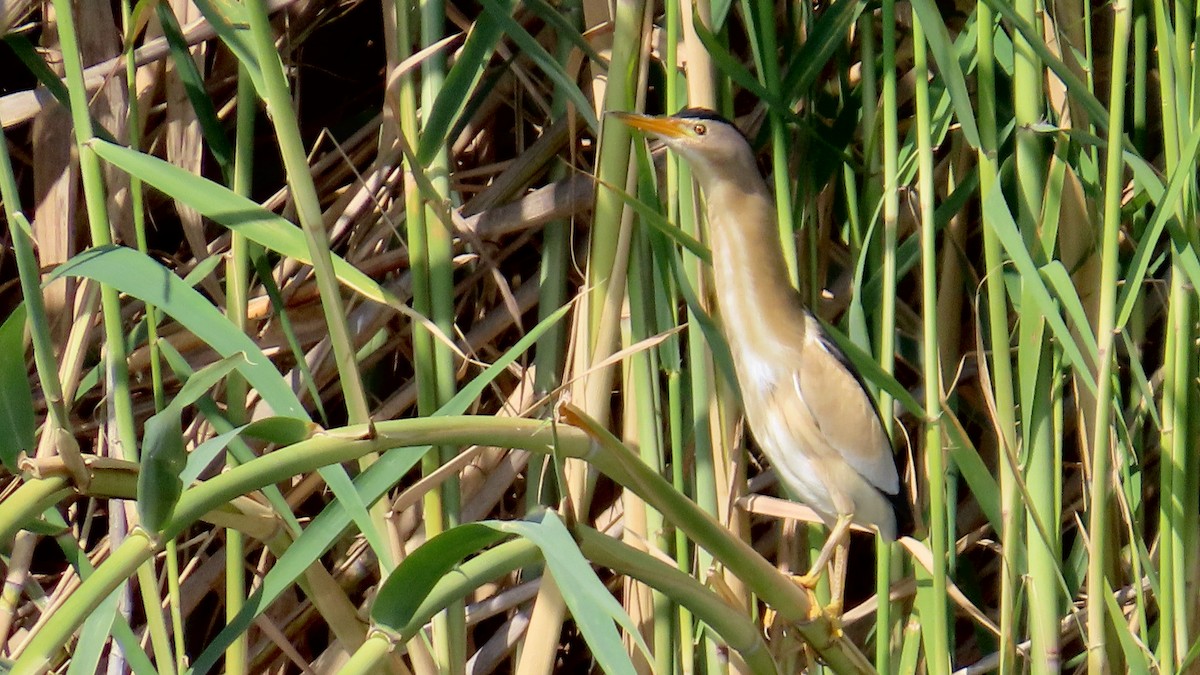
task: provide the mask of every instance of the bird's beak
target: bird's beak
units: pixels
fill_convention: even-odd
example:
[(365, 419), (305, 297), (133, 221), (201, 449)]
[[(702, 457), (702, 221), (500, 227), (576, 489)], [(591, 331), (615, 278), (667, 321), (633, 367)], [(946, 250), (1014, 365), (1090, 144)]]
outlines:
[(655, 117), (637, 114), (620, 112), (612, 112), (611, 115), (627, 125), (640, 130), (654, 134), (666, 139), (680, 138), (686, 135), (687, 122), (667, 117)]

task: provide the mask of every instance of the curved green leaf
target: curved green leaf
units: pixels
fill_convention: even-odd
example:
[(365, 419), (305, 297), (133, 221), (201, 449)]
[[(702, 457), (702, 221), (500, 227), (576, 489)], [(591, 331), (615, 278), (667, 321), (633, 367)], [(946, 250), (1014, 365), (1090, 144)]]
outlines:
[(32, 453), (34, 449), (36, 426), (34, 407), (25, 360), (24, 338), (26, 319), (25, 304), (20, 304), (0, 326), (0, 427), (5, 430), (0, 436), (0, 461), (11, 473), (18, 473), (17, 461), (22, 452)]
[(241, 353), (244, 359), (237, 368), (277, 414), (308, 419), (307, 413), (290, 387), (253, 341), (233, 325), (215, 306), (176, 275), (149, 257), (133, 249), (117, 246), (106, 246), (90, 249), (77, 255), (56, 269), (50, 278), (85, 277), (106, 284), (156, 307), (174, 319), (224, 357)]
[(449, 573), (469, 555), (480, 551), (505, 538), (505, 533), (482, 523), (471, 523), (455, 527), (432, 538), (408, 555), (384, 581), (372, 606), (371, 619), (377, 625), (398, 634), (412, 621), (421, 605), (438, 581)]
[[(273, 602), (312, 564), (322, 556), (352, 521), (346, 508), (335, 500), (326, 507), (280, 557), (238, 614), (206, 647), (196, 659), (193, 672), (206, 673), (222, 658), (224, 650)], [(549, 315), (496, 361), (466, 385), (433, 416), (461, 415), (479, 396), (499, 374), (503, 372), (567, 314), (573, 305), (565, 305)], [(418, 462), (429, 449), (425, 448), (398, 448), (385, 453), (353, 482), (365, 503), (372, 503), (388, 490)]]
[(181, 474), (187, 462), (181, 426), (181, 410), (175, 406), (169, 406), (146, 421), (138, 482), (137, 505), (142, 527), (151, 532), (158, 533), (169, 520), (181, 494), (183, 485)]
[(492, 545), (508, 534), (518, 535), (534, 543), (540, 550), (569, 610), (604, 673), (636, 673), (613, 622), (620, 623), (648, 655), (649, 651), (632, 620), (599, 579), (564, 525), (553, 511), (545, 511), (535, 520), (509, 521), (489, 521), (458, 526), (431, 539), (407, 557), (385, 581), (373, 606), (372, 619), (375, 623), (406, 638), (420, 626), (411, 626), (423, 603), (438, 581), (457, 567), (466, 556)]
[[(296, 225), (247, 198), (223, 186), (155, 157), (119, 145), (93, 139), (89, 144), (101, 158), (194, 209), (206, 217), (277, 253), (307, 264), (311, 263), (311, 257), (302, 232)], [(334, 271), (342, 283), (365, 297), (381, 304), (389, 304), (388, 293), (375, 281), (340, 257), (333, 254)]]

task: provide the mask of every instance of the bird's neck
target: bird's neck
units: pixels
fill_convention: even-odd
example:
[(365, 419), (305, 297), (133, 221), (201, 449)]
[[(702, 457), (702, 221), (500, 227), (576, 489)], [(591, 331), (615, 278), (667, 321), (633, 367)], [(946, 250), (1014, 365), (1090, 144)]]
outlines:
[(717, 297), (727, 334), (732, 343), (740, 332), (761, 333), (754, 328), (769, 325), (804, 326), (801, 306), (791, 280), (780, 245), (775, 206), (756, 169), (751, 167), (750, 181), (743, 180), (741, 185), (702, 181), (708, 208), (709, 226)]

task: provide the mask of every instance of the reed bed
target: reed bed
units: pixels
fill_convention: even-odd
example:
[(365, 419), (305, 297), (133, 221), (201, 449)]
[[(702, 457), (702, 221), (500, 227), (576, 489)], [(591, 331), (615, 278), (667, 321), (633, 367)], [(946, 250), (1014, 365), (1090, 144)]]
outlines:
[[(10, 672), (365, 673), (1189, 672), (1200, 654), (1200, 502), (1197, 231), (1200, 74), (1194, 63), (1200, 15), (1190, 2), (683, 1), (679, 2), (180, 0), (107, 2), (0, 3), (0, 181), (5, 247), (0, 253), (0, 561), (0, 659)], [(741, 422), (732, 364), (713, 310), (702, 202), (686, 166), (606, 117), (606, 111), (673, 112), (688, 105), (714, 108), (739, 123), (776, 195), (780, 242), (796, 284), (859, 370), (882, 411), (914, 499), (922, 538), (891, 546), (855, 534), (844, 616), (822, 613), (828, 587), (806, 592), (789, 579), (821, 545), (826, 531), (811, 511), (786, 501)]]

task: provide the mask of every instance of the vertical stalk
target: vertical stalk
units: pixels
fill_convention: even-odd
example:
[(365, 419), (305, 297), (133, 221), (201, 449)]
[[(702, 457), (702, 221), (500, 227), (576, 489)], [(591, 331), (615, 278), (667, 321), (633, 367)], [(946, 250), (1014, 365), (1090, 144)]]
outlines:
[[(882, 30), (882, 101), (881, 112), (883, 128), (883, 210), (881, 260), (882, 266), (882, 295), (880, 299), (880, 318), (877, 326), (878, 356), (881, 367), (889, 374), (894, 373), (895, 363), (896, 261), (897, 227), (899, 208), (897, 78), (896, 47), (896, 0), (883, 0), (881, 16)], [(891, 395), (880, 391), (879, 406), (886, 431), (891, 437), (893, 430), (893, 416), (887, 412), (892, 410), (894, 401)]]
[[(642, 462), (661, 475), (665, 467), (660, 422), (662, 418), (659, 402), (662, 393), (658, 384), (659, 365), (656, 350), (642, 350), (627, 359), (624, 393), (626, 436), (639, 451)], [(627, 309), (629, 317), (625, 347), (654, 336), (655, 312), (659, 299), (654, 286), (649, 242), (642, 228), (638, 228), (631, 251)], [(654, 672), (670, 672), (673, 661), (670, 618), (673, 612), (672, 603), (662, 592), (649, 586), (631, 581), (627, 587), (637, 589), (637, 595), (650, 594), (650, 603), (643, 603), (643, 609), (649, 609), (649, 614), (637, 618), (645, 634), (648, 624), (655, 657)], [(661, 513), (648, 505), (627, 489), (621, 494), (626, 506), (626, 528), (650, 542), (659, 550), (667, 550), (663, 529), (665, 524)]]
[(288, 84), (269, 20), (264, 0), (248, 0), (247, 5), (252, 42), (262, 70), (263, 88), (262, 95), (275, 131), (296, 211), (312, 260), (312, 264), (337, 365), (350, 423), (365, 423), (370, 416), (355, 355), (354, 341), (349, 332), (344, 304), (333, 268), (319, 200), (311, 175)]
[[(356, 356), (356, 342), (349, 329), (345, 307), (338, 280), (335, 275), (319, 197), (311, 172), (289, 86), (269, 19), (265, 0), (249, 0), (246, 4), (251, 43), (261, 71), (261, 96), (272, 124), (294, 206), (310, 257), (320, 297), (323, 314), (339, 377), (339, 382), (350, 424), (362, 424), (369, 422), (369, 408)], [(386, 530), (386, 504), (377, 501), (369, 510), (370, 524), (374, 531), (366, 536)], [(385, 548), (378, 546), (382, 572), (386, 573), (394, 564)], [(371, 453), (359, 459), (359, 467), (364, 470), (374, 462), (378, 455)], [(339, 465), (332, 470), (344, 471)]]
[(1180, 119), (1191, 119), (1195, 113), (1193, 97), (1187, 94), (1193, 75), (1193, 55), (1192, 34), (1196, 12), (1195, 4), (1186, 0), (1175, 0), (1174, 25), (1174, 51), (1172, 60), (1176, 69), (1176, 79), (1180, 86), (1178, 100)]
[[(454, 335), (454, 295), (451, 234), (437, 216), (434, 206), (426, 204), (423, 225), (426, 248), (425, 269), (413, 266), (413, 276), (428, 275), (428, 315), (445, 335)], [(444, 631), (445, 637), (435, 642), (436, 654), (443, 667), (452, 675), (465, 672), (466, 644), (465, 603), (460, 601), (453, 604), (435, 620), (435, 625)], [(452, 397), (456, 388), (455, 365), (449, 346), (440, 341), (432, 341), (434, 379), (425, 382), (432, 391), (435, 406), (439, 407)], [(421, 104), (427, 119), (445, 80), (446, 57), (444, 52), (439, 50), (429, 55), (422, 63)], [(446, 18), (444, 0), (421, 0), (419, 4), (421, 45), (431, 45), (443, 36)], [(450, 189), (448, 149), (442, 144), (433, 155), (428, 165), (418, 169), (426, 172), (439, 200), (448, 200)], [(461, 495), (457, 477), (446, 480), (439, 489), (442, 494), (441, 515), (431, 521), (447, 529), (458, 525), (461, 506)], [(433, 450), (440, 456), (439, 464), (450, 461), (458, 451), (453, 446), (443, 446)], [(427, 526), (427, 537), (438, 534)], [(427, 524), (431, 514), (426, 510)]]
[[(1059, 627), (1062, 600), (1059, 588), (1060, 542), (1059, 496), (1061, 492), (1062, 395), (1060, 361), (1043, 317), (1031, 311), (1021, 318), (1018, 349), (1024, 476), (1029, 498), (1025, 511), (1025, 535), (1031, 670), (1035, 674), (1056, 673), (1060, 670)], [(1027, 246), (1035, 261), (1043, 261), (1055, 254), (1059, 215), (1056, 199), (1046, 200), (1047, 192), (1061, 190), (1062, 171), (1046, 173), (1046, 155), (1039, 140), (1025, 126), (1045, 116), (1044, 68), (1027, 43), (1021, 43), (1014, 77), (1016, 93), (1018, 186), (1018, 221)], [(1037, 0), (1031, 0), (1017, 8), (1028, 18), (1041, 22)], [(1032, 289), (1037, 280), (1029, 280), (1022, 284), (1022, 308), (1033, 305)], [(1063, 9), (1063, 21), (1071, 13)]]
[[(1158, 642), (1155, 653), (1159, 663), (1166, 669), (1176, 666), (1189, 643), (1187, 627), (1188, 597), (1177, 592), (1185, 583), (1187, 546), (1180, 535), (1184, 531), (1186, 492), (1186, 471), (1187, 454), (1189, 393), (1187, 388), (1190, 346), (1188, 319), (1191, 296), (1183, 288), (1183, 272), (1179, 266), (1178, 251), (1173, 248), (1170, 296), (1166, 322), (1161, 409), (1162, 425), (1160, 440), (1163, 455), (1160, 461), (1160, 493), (1158, 518), (1159, 552)], [(1154, 3), (1156, 49), (1162, 123), (1162, 137), (1166, 171), (1169, 176), (1179, 168), (1182, 135), (1181, 130), (1187, 119), (1187, 96), (1178, 89), (1177, 67), (1174, 36), (1166, 7), (1161, 3)], [(1186, 223), (1184, 208), (1176, 207), (1175, 219)]]
[[(1035, 673), (1053, 673), (1059, 671), (1059, 598), (1057, 568), (1059, 563), (1057, 491), (1059, 464), (1056, 460), (1056, 436), (1060, 431), (1055, 412), (1061, 406), (1061, 388), (1058, 384), (1056, 359), (1042, 319), (1022, 318), (1018, 358), (1022, 387), (1023, 444), (1027, 451), (1025, 459), (1025, 480), (1030, 498), (1025, 514), (1029, 606), (1029, 629), (1031, 640), (1031, 670)], [(1022, 297), (1023, 307), (1033, 302), (1031, 296), (1026, 292)], [(1039, 522), (1046, 526), (1049, 542), (1044, 537)]]
[[(985, 259), (988, 341), (991, 358), (990, 377), (996, 410), (997, 440), (1001, 459), (998, 463), (1001, 505), (1004, 516), (1000, 572), (999, 656), (1001, 672), (1013, 672), (1016, 668), (1016, 639), (1019, 635), (1015, 601), (1020, 587), (1020, 543), (1016, 537), (1019, 509), (1018, 477), (1013, 469), (1013, 463), (1003, 459), (1006, 454), (1015, 457), (1017, 446), (1012, 364), (1010, 350), (1007, 293), (1004, 286), (1002, 249), (987, 211), (982, 210), (982, 228)], [(996, 28), (994, 13), (985, 2), (977, 6), (977, 64), (978, 126), (981, 145), (978, 151), (980, 178), (980, 199), (982, 204), (998, 187), (998, 135), (996, 113), (995, 61), (993, 35)]]
[[(47, 415), (42, 431), (45, 448), (60, 438), (73, 438), (73, 432), (64, 399), (55, 357), (53, 338), (41, 286), (41, 275), (32, 229), (21, 207), (19, 191), (8, 150), (8, 142), (0, 123), (0, 196), (16, 262), (28, 327), (33, 347), (35, 367), (47, 408)], [(5, 584), (20, 576), (18, 569), (23, 567), (27, 574), (39, 537), (31, 532), (17, 534), (5, 559)], [(0, 621), (0, 635), (8, 636), (20, 594), (19, 590), (11, 591), (6, 589), (0, 599), (0, 610), (6, 614)], [(22, 376), (25, 355), (23, 349), (19, 355), (7, 355), (22, 364)]]
[[(90, 235), (93, 247), (112, 245), (111, 227), (107, 211), (107, 202), (99, 158), (85, 142), (94, 136), (95, 132), (88, 108), (88, 99), (83, 76), (82, 59), (70, 1), (56, 0), (53, 4), (58, 24), (64, 71), (66, 76), (73, 130), (78, 154)], [(100, 427), (111, 456), (137, 461), (138, 449), (119, 296), (115, 288), (101, 284), (101, 311), (104, 330), (104, 378), (108, 421)], [(119, 510), (110, 514), (116, 539), (123, 539), (126, 523), (114, 521), (124, 516)], [(123, 589), (119, 612), (128, 612), (128, 589)]]
[[(736, 525), (727, 507), (733, 503), (729, 491), (734, 485), (721, 479), (728, 469), (744, 465), (744, 451), (735, 445), (732, 427), (737, 410), (736, 397), (717, 371), (713, 355), (698, 326), (699, 318), (689, 313), (688, 362), (692, 364), (691, 396), (695, 447), (695, 473), (694, 498), (701, 508), (733, 529)], [(711, 58), (694, 29), (697, 22), (713, 31), (713, 6), (709, 0), (679, 0), (683, 39), (683, 60), (686, 64), (686, 101), (688, 105), (720, 109), (719, 90), (723, 90)], [(678, 202), (681, 227), (690, 234), (703, 240), (705, 236), (701, 195), (685, 162), (677, 162), (678, 182), (673, 185)], [(711, 276), (705, 264), (691, 256), (685, 256), (684, 272), (700, 298), (710, 297)], [(716, 641), (705, 636), (703, 647), (703, 668), (714, 674), (728, 671), (728, 664)], [(707, 575), (712, 568), (713, 559), (709, 552), (697, 547), (694, 568)], [(725, 573), (724, 582), (736, 589), (741, 587), (741, 581)]]
[[(413, 310), (424, 316), (434, 318), (433, 277), (430, 244), (431, 230), (441, 227), (432, 211), (425, 206), (414, 176), (418, 172), (428, 172), (430, 180), (439, 191), (445, 184), (431, 167), (411, 165), (405, 158), (406, 171), (404, 185), (405, 213), (405, 231), (410, 259)], [(417, 385), (417, 411), (419, 415), (431, 415), (439, 406), (439, 386), (438, 350), (433, 335), (413, 324), (412, 331), (413, 368)], [(434, 9), (430, 5), (396, 1), (395, 8), (397, 58), (401, 61), (411, 55), (413, 41), (419, 36), (423, 42), (427, 33), (440, 32), (440, 23), (435, 27)], [(420, 93), (420, 103), (413, 76), (405, 75), (397, 86), (398, 129), (410, 147), (418, 148), (421, 131), (418, 115), (419, 105), (436, 97), (437, 89), (425, 81)], [(456, 655), (465, 640), (456, 638), (455, 629), (462, 624), (456, 618), (460, 612), (441, 612), (433, 619), (432, 654), (442, 671), (454, 673), (465, 669), (464, 655)], [(447, 530), (451, 525), (447, 516), (449, 491), (443, 487), (429, 490), (424, 496), (422, 507), (426, 537), (430, 538)], [(434, 448), (421, 459), (422, 473), (427, 476), (437, 471), (442, 462), (440, 448)], [(425, 63), (421, 78), (429, 77), (439, 81), (444, 74), (437, 65)]]
[[(169, 612), (172, 624), (171, 636), (174, 640), (174, 669), (184, 670), (186, 656), (178, 568), (178, 548), (175, 540), (166, 543), (165, 555)], [(155, 306), (147, 304), (145, 308), (145, 319), (147, 327), (147, 349), (149, 357), (155, 412), (160, 411), (166, 404), (161, 352), (158, 333), (159, 313)], [(143, 132), (136, 83), (136, 63), (132, 49), (126, 51), (125, 70), (128, 110), (126, 119), (129, 147), (136, 150), (140, 148)], [(146, 227), (143, 184), (139, 178), (130, 175), (131, 216), (133, 220), (137, 249), (144, 254), (149, 251)], [(158, 659), (166, 661), (170, 656), (167, 652), (168, 637), (160, 612), (147, 612), (147, 623), (152, 636), (157, 636), (155, 643), (155, 654)], [(147, 566), (138, 569), (139, 580), (150, 588), (142, 594), (150, 593), (154, 601), (150, 605), (156, 608), (160, 605), (157, 590), (157, 582)], [(132, 8), (127, 0), (121, 3), (122, 25), (125, 34), (132, 34)]]
[(1189, 370), (1191, 298), (1182, 281), (1183, 273), (1179, 268), (1178, 251), (1173, 251), (1173, 269), (1164, 348), (1162, 415), (1162, 457), (1160, 461), (1159, 546), (1159, 640), (1155, 654), (1166, 671), (1178, 666), (1181, 655), (1187, 648), (1187, 597), (1177, 592), (1185, 580), (1184, 557), (1186, 550), (1183, 534), (1187, 520), (1185, 508), (1186, 471), (1188, 438)]
[[(578, 305), (573, 368), (580, 373), (589, 372), (575, 387), (576, 401), (602, 425), (607, 425), (611, 417), (610, 399), (615, 370), (614, 366), (592, 369), (613, 354), (617, 344), (620, 312), (624, 299), (632, 214), (628, 212), (620, 195), (608, 186), (617, 186), (631, 194), (634, 190), (630, 172), (631, 130), (623, 124), (601, 122), (596, 167), (597, 188), (586, 270), (586, 294)], [(630, 110), (635, 100), (634, 92), (641, 64), (646, 8), (645, 0), (618, 0), (613, 8), (614, 43), (604, 94), (603, 110)], [(541, 672), (550, 668), (557, 651), (557, 640), (565, 613), (565, 605), (554, 579), (546, 575), (539, 591), (527, 633), (537, 638), (527, 640), (518, 665), (519, 672)], [(595, 472), (583, 463), (570, 462), (565, 469), (570, 506), (581, 519), (586, 517), (595, 483)]]
[[(569, 222), (557, 221), (546, 225), (543, 231), (542, 260), (539, 269), (539, 291), (538, 316), (540, 321), (563, 305), (567, 298), (567, 272), (571, 254)], [(566, 339), (565, 327), (553, 327), (539, 340), (535, 353), (535, 395), (540, 397), (560, 386)], [(559, 7), (565, 18), (576, 30), (582, 27), (582, 0), (567, 0)], [(559, 119), (568, 113), (568, 95), (562, 88), (556, 88), (551, 105), (552, 118)], [(566, 37), (559, 35), (556, 40), (555, 58), (565, 66), (570, 58), (574, 46)], [(540, 463), (529, 463), (528, 485), (536, 486), (541, 483)], [(568, 166), (560, 162), (551, 169), (551, 179), (558, 180), (568, 177)], [(530, 507), (542, 502), (539, 489), (527, 491)]]
[[(882, 47), (881, 62), (882, 79), (880, 108), (882, 169), (881, 192), (874, 192), (883, 198), (881, 229), (876, 250), (872, 255), (872, 263), (878, 261), (882, 268), (882, 278), (879, 319), (874, 327), (878, 346), (877, 356), (882, 369), (889, 374), (894, 373), (895, 365), (896, 257), (897, 223), (899, 211), (897, 70), (896, 55), (896, 9), (894, 0), (883, 0), (881, 12)], [(878, 404), (883, 424), (889, 438), (894, 438), (893, 397), (885, 391), (879, 391)], [(891, 576), (890, 554), (879, 555), (877, 567), (881, 579)], [(885, 643), (890, 642), (887, 635), (880, 631), (878, 641)], [(887, 646), (877, 644), (876, 653), (887, 651)], [(879, 620), (890, 620), (890, 608)], [(872, 152), (872, 164), (878, 168), (878, 160)], [(878, 550), (886, 547), (877, 545)], [(868, 247), (873, 242), (865, 242)]]
[[(595, 203), (595, 215), (590, 239), (587, 272), (587, 287), (591, 289), (587, 304), (587, 331), (589, 338), (585, 360), (594, 364), (607, 358), (615, 349), (618, 336), (617, 321), (625, 293), (632, 218), (620, 194), (604, 185), (624, 186), (631, 194), (637, 183), (631, 182), (630, 165), (631, 130), (621, 123), (604, 123), (601, 128), (597, 175), (598, 188)], [(614, 31), (616, 36), (605, 94), (604, 110), (627, 110), (633, 108), (640, 64), (645, 6), (644, 0), (621, 0), (615, 4)], [(595, 414), (602, 424), (612, 416), (607, 403), (616, 369), (607, 367), (588, 374), (583, 384), (584, 400), (589, 413)]]
[[(1181, 550), (1175, 555), (1176, 575), (1175, 594), (1174, 598), (1177, 605), (1176, 640), (1185, 644), (1195, 645), (1200, 626), (1200, 598), (1192, 591), (1200, 585), (1200, 525), (1195, 518), (1184, 518), (1182, 524)], [(1190, 439), (1200, 438), (1200, 416), (1195, 411), (1200, 409), (1200, 395), (1194, 385), (1187, 384), (1180, 387), (1187, 398), (1182, 401), (1189, 411), (1184, 420), (1180, 420), (1180, 429), (1187, 433), (1177, 433), (1173, 452), (1185, 458), (1178, 474), (1175, 492), (1180, 498), (1183, 514), (1194, 514), (1200, 511), (1200, 461), (1191, 450)], [(1196, 343), (1197, 332), (1194, 319), (1188, 324), (1186, 358), (1186, 364), (1178, 362), (1180, 382), (1194, 383), (1200, 361)], [(1185, 295), (1192, 318), (1197, 315), (1195, 289), (1189, 289)], [(1190, 238), (1195, 249), (1196, 232)]]
[(933, 123), (930, 107), (928, 57), (923, 25), (914, 11), (913, 31), (919, 207), (921, 246), (922, 292), (922, 345), (924, 406), (929, 417), (924, 424), (924, 451), (929, 500), (929, 542), (933, 554), (932, 585), (920, 605), (930, 608), (931, 615), (924, 617), (929, 673), (946, 674), (950, 672), (952, 647), (947, 601), (947, 561), (952, 544), (948, 536), (948, 521), (954, 513), (946, 505), (945, 464), (940, 423), (935, 412), (941, 409), (941, 382), (937, 312), (937, 280), (938, 264), (936, 246), (934, 169), (931, 131)]
[[(688, 391), (684, 391), (681, 358), (673, 359), (674, 370), (668, 372), (669, 424), (673, 486), (682, 494), (696, 496), (694, 475), (685, 474), (685, 467), (692, 463), (685, 445), (684, 425), (691, 423), (693, 431), (703, 428), (695, 418), (703, 415), (706, 408), (694, 406), (701, 393), (707, 391), (712, 368), (711, 356), (697, 338), (698, 330), (688, 330), (686, 342), (680, 341), (679, 349), (686, 349), (691, 366)], [(668, 111), (672, 112), (687, 105), (688, 78), (675, 67), (680, 61), (679, 46), (686, 18), (690, 18), (690, 5), (669, 1), (664, 3), (665, 14), (664, 25), (667, 37), (664, 59), (667, 69), (664, 85), (664, 98)], [(682, 194), (692, 195), (693, 183), (688, 166), (672, 153), (667, 153), (664, 202), (669, 222), (674, 222), (685, 232), (695, 237), (699, 231), (694, 200), (681, 201)], [(696, 665), (692, 612), (680, 603), (676, 617), (680, 664), (688, 671)], [(675, 528), (674, 555), (677, 568), (692, 575), (694, 555), (699, 554), (681, 528)], [(700, 288), (699, 262), (690, 256), (682, 264), (686, 281), (694, 288)], [(701, 433), (691, 433), (694, 443), (693, 457), (711, 453), (709, 436)], [(692, 413), (690, 421), (684, 418), (684, 396), (690, 396)], [(680, 319), (695, 327), (696, 318), (688, 309)], [(670, 306), (678, 306), (678, 300)]]
[[(1039, 216), (1045, 184), (1045, 161), (1041, 140), (1029, 127), (1044, 117), (1043, 72), (1041, 63), (1033, 48), (1024, 38), (1014, 36), (1013, 108), (1016, 119), (1015, 161), (1017, 168), (1017, 221), (1026, 246), (1036, 261), (1044, 261), (1050, 253), (1039, 240)], [(1045, 474), (1052, 471), (1051, 420), (1049, 394), (1051, 353), (1046, 339), (1044, 322), (1035, 312), (1022, 315), (1019, 326), (1018, 357), (1023, 456), (1013, 456), (1014, 463), (1024, 466), (1023, 480), (1040, 496)], [(1031, 524), (1042, 511), (1035, 496), (1035, 503), (1026, 504), (1019, 498), (1005, 504), (1013, 510), (1005, 512), (1004, 548), (1043, 548), (1038, 529)], [(1014, 6), (1017, 14), (1033, 25), (1041, 25), (1038, 0), (1018, 0)], [(1038, 617), (1040, 611), (1031, 597), (1029, 605), (1031, 631), (1045, 625)], [(1040, 650), (1032, 665), (1037, 669), (1047, 647), (1042, 633), (1036, 633), (1034, 648)], [(1029, 562), (1014, 549), (1014, 575), (1028, 569)], [(1022, 289), (1022, 306), (1030, 306), (1032, 299), (1025, 284)], [(1033, 591), (1040, 595), (1043, 590), (1039, 583)], [(1010, 591), (1018, 594), (1020, 588), (1013, 586)]]
[[(251, 195), (253, 172), (253, 153), (256, 107), (255, 94), (252, 81), (243, 66), (239, 68), (236, 111), (236, 135), (232, 190), (238, 194), (247, 197)], [(226, 263), (226, 315), (241, 332), (248, 330), (248, 296), (250, 283), (249, 266), (250, 242), (241, 234), (235, 231), (231, 235), (230, 253)], [(246, 593), (244, 536), (239, 532), (229, 527), (226, 531), (226, 590), (225, 599), (226, 621), (232, 622), (244, 606)], [(247, 422), (246, 407), (249, 383), (235, 370), (226, 379), (226, 416), (231, 425), (238, 426)], [(230, 646), (225, 655), (226, 673), (248, 673), (248, 642), (243, 632)], [(226, 459), (232, 466), (237, 464), (230, 454)]]
[(1101, 600), (1111, 592), (1105, 576), (1111, 567), (1109, 532), (1109, 504), (1112, 490), (1111, 455), (1115, 450), (1111, 424), (1114, 389), (1113, 377), (1115, 332), (1115, 306), (1118, 271), (1118, 244), (1123, 166), (1122, 157), (1125, 81), (1132, 11), (1129, 0), (1120, 0), (1114, 4), (1109, 130), (1107, 138), (1101, 247), (1100, 309), (1097, 334), (1098, 346), (1096, 417), (1093, 431), (1088, 529), (1092, 548), (1088, 563), (1087, 592), (1088, 668), (1098, 673), (1117, 661), (1119, 651), (1105, 643), (1107, 607)]
[[(876, 208), (884, 194), (881, 180), (882, 160), (879, 141), (880, 134), (877, 110), (880, 98), (876, 65), (876, 47), (875, 15), (872, 11), (863, 13), (858, 22), (859, 40), (861, 47), (861, 137), (867, 170), (858, 199), (859, 227), (851, 232), (851, 255), (855, 261), (868, 254), (870, 243), (866, 238), (875, 220)], [(876, 614), (875, 667), (881, 672), (891, 672), (892, 641), (895, 619), (891, 602), (880, 602)], [(880, 598), (888, 597), (895, 566), (901, 561), (892, 557), (892, 546), (879, 540), (876, 547), (876, 595)], [(864, 323), (851, 320), (851, 338), (862, 344), (869, 344), (869, 337), (858, 333)], [(883, 418), (888, 419), (889, 428), (891, 415), (881, 408)]]
[[(58, 22), (64, 69), (67, 81), (71, 112), (78, 153), (89, 227), (93, 246), (111, 245), (112, 240), (99, 158), (85, 142), (94, 136), (76, 31), (70, 2), (66, 0), (53, 0)], [(105, 338), (104, 344), (106, 380), (111, 387), (107, 399), (118, 437), (109, 440), (116, 443), (115, 456), (128, 459), (136, 459), (138, 451), (129, 381), (129, 376), (119, 298), (116, 289), (102, 284), (101, 301)]]
[[(782, 111), (769, 107), (767, 111), (771, 142), (772, 175), (780, 244), (793, 286), (799, 282), (797, 255), (795, 240), (795, 224), (793, 220), (792, 177), (787, 163), (790, 144)], [(754, 50), (762, 84), (772, 91), (779, 91), (781, 86), (773, 3), (744, 1), (743, 5), (753, 24), (758, 48)]]
[(0, 196), (17, 266), (22, 295), (26, 308), (26, 319), (32, 339), (35, 366), (47, 407), (47, 423), (43, 433), (57, 434), (58, 430), (72, 436), (71, 424), (64, 400), (55, 357), (53, 339), (42, 293), (40, 267), (35, 250), (35, 243), (29, 223), (21, 208), (19, 191), (8, 150), (7, 140), (0, 124)]
[[(88, 107), (88, 97), (84, 80), (82, 59), (70, 0), (54, 0), (53, 4), (59, 25), (59, 36), (68, 89), (69, 100), (90, 231), (93, 246), (112, 245), (111, 227), (107, 210), (107, 201), (99, 158), (86, 142), (96, 134)], [(120, 312), (120, 302), (117, 290), (109, 285), (101, 285), (101, 309), (104, 328), (105, 380), (108, 387), (106, 403), (109, 407), (109, 421), (103, 427), (107, 436), (115, 426), (115, 436), (107, 439), (114, 457), (136, 461), (139, 455), (133, 410), (123, 324)], [(149, 561), (138, 569), (139, 585), (148, 616), (148, 623), (156, 654), (160, 655), (160, 666), (167, 672), (174, 672), (163, 623), (158, 615), (158, 592), (154, 585), (153, 562)], [(117, 510), (112, 513), (114, 545), (123, 538), (125, 523), (121, 512)]]

